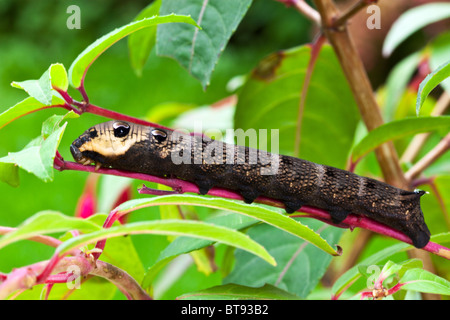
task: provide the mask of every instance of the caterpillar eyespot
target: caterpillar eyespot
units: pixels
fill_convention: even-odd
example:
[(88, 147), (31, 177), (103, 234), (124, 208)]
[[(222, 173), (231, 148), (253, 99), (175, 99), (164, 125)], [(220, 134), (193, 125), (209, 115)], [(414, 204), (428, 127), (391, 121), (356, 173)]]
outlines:
[(114, 130), (114, 136), (119, 138), (127, 136), (130, 130), (130, 126), (128, 123), (121, 121), (117, 121), (112, 124), (112, 126)]
[[(420, 198), (425, 192), (420, 190), (410, 191), (400, 189), (380, 181), (360, 176), (348, 171), (284, 155), (271, 154), (246, 147), (228, 144), (194, 135), (155, 128), (119, 121), (110, 121), (90, 128), (72, 143), (70, 150), (76, 161), (85, 164), (85, 158), (101, 166), (158, 176), (170, 175), (197, 184), (201, 194), (206, 194), (213, 186), (238, 191), (247, 203), (251, 203), (259, 196), (264, 196), (284, 202), (287, 214), (298, 210), (304, 205), (320, 208), (328, 211), (334, 223), (338, 224), (347, 218), (349, 213), (366, 216), (397, 230), (408, 236), (415, 247), (422, 248), (429, 242), (430, 236), (420, 205)], [(101, 137), (109, 130), (122, 139), (107, 139)], [(95, 130), (98, 136), (91, 138), (89, 133)], [(128, 135), (131, 129), (133, 134)]]
[(163, 142), (167, 137), (167, 133), (162, 130), (158, 129), (155, 129), (151, 131), (152, 136), (159, 142)]

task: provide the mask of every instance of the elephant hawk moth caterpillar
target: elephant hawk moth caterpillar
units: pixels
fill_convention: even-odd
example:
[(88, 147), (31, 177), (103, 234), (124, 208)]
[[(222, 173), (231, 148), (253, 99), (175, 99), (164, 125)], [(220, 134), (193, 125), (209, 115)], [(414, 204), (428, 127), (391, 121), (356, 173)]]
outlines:
[(426, 192), (420, 191), (407, 191), (373, 179), (357, 175), (351, 172), (289, 156), (274, 154), (243, 146), (225, 143), (200, 136), (119, 121), (109, 121), (90, 128), (71, 144), (70, 150), (75, 160), (85, 165), (95, 164), (101, 166), (158, 176), (172, 176), (197, 184), (200, 194), (206, 194), (213, 186), (238, 191), (247, 203), (252, 203), (259, 195), (279, 200), (284, 203), (286, 212), (291, 213), (306, 205), (328, 210), (334, 223), (340, 223), (351, 213), (365, 216), (397, 230), (409, 237), (415, 247), (422, 248), (429, 242), (430, 234), (420, 207), (420, 197)]

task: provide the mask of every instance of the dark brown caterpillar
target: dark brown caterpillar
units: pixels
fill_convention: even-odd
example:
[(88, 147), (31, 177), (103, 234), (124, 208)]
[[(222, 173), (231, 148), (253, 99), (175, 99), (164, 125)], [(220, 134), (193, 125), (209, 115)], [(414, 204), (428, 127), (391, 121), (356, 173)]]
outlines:
[(343, 221), (349, 213), (353, 213), (366, 216), (402, 232), (408, 236), (415, 247), (422, 248), (429, 242), (430, 234), (420, 207), (420, 199), (424, 191), (406, 191), (376, 180), (359, 176), (350, 172), (288, 156), (271, 154), (247, 147), (238, 146), (174, 131), (138, 125), (121, 121), (110, 121), (93, 126), (72, 143), (70, 150), (75, 160), (86, 165), (91, 164), (159, 176), (171, 175), (197, 184), (201, 194), (206, 194), (214, 186), (238, 191), (247, 203), (251, 203), (259, 196), (265, 196), (283, 201), (287, 213), (292, 213), (305, 204), (327, 210), (336, 224)]

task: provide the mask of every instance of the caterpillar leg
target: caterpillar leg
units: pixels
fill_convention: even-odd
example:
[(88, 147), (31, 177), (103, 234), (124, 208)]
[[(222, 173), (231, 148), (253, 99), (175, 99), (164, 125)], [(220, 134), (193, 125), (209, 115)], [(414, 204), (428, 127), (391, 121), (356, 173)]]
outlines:
[(346, 219), (349, 213), (347, 211), (340, 209), (331, 209), (329, 211), (333, 223), (338, 224), (342, 222), (342, 221)]
[(250, 204), (260, 195), (259, 193), (252, 190), (241, 190), (240, 193), (243, 198), (245, 203)]
[(211, 181), (205, 180), (198, 180), (194, 183), (198, 186), (199, 190), (199, 193), (202, 195), (206, 195), (209, 191), (214, 185)]
[(286, 213), (290, 214), (293, 213), (301, 208), (304, 204), (303, 202), (297, 201), (286, 201), (284, 202), (285, 208)]

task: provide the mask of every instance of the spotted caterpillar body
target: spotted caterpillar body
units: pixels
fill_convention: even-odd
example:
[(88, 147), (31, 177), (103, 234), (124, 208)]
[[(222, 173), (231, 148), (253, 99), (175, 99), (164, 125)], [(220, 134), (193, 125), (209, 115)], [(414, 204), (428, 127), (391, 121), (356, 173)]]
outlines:
[(240, 193), (246, 203), (251, 203), (259, 196), (264, 196), (279, 200), (285, 204), (286, 212), (291, 213), (306, 205), (327, 210), (335, 223), (342, 222), (349, 213), (366, 216), (402, 232), (409, 237), (415, 247), (422, 248), (429, 242), (430, 234), (420, 207), (420, 199), (424, 191), (407, 191), (370, 178), (359, 176), (351, 172), (288, 156), (261, 152), (256, 149), (224, 143), (198, 136), (186, 134), (175, 131), (145, 126), (119, 121), (109, 121), (90, 128), (71, 144), (71, 152), (75, 160), (80, 163), (107, 167), (159, 176), (173, 176), (196, 184), (201, 194), (206, 194), (213, 186), (234, 190)]

